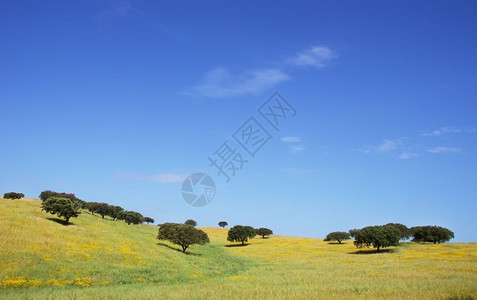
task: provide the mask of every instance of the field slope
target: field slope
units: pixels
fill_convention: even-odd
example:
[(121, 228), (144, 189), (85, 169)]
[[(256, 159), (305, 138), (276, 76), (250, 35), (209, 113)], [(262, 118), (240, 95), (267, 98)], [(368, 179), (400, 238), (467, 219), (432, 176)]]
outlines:
[(347, 299), (354, 298), (397, 299), (473, 299), (477, 292), (477, 245), (473, 243), (465, 244), (420, 245), (407, 243), (388, 252), (377, 254), (366, 251), (359, 251), (349, 242), (343, 245), (328, 244), (321, 239), (275, 236), (268, 239), (255, 238), (246, 247), (231, 247), (226, 241), (227, 229), (215, 228), (203, 228), (209, 235), (211, 243), (205, 246), (191, 246), (187, 254), (180, 253), (179, 247), (156, 239), (157, 227), (150, 225), (130, 225), (84, 212), (77, 218), (71, 219), (73, 225), (65, 226), (57, 222), (55, 217), (40, 211), (40, 201), (32, 199), (10, 200), (0, 198), (0, 298), (43, 298), (162, 299), (213, 299), (276, 298), (311, 299), (326, 298)]

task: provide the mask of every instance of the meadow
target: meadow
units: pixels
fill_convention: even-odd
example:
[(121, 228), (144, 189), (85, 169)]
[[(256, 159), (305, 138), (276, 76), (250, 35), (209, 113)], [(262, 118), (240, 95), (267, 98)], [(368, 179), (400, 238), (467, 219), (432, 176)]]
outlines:
[(406, 242), (377, 254), (373, 249), (357, 249), (350, 240), (343, 244), (329, 243), (317, 238), (305, 238), (274, 235), (267, 239), (255, 238), (243, 247), (226, 242), (227, 228), (200, 228), (208, 233), (211, 243), (204, 246), (192, 245), (186, 254), (182, 253), (179, 246), (157, 240), (157, 225), (129, 225), (83, 211), (79, 218), (71, 218), (72, 225), (64, 226), (52, 215), (40, 211), (40, 200), (31, 199), (11, 200), (0, 198), (0, 299), (65, 299), (99, 298), (104, 299), (241, 299), (250, 298), (271, 299), (474, 299), (477, 295), (477, 247), (476, 243), (418, 244)]

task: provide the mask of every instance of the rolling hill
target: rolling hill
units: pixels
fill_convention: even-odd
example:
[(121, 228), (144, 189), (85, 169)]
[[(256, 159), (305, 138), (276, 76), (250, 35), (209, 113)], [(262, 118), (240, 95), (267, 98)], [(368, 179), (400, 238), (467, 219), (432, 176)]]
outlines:
[(379, 254), (369, 251), (357, 251), (351, 241), (341, 245), (327, 243), (321, 239), (280, 236), (274, 235), (267, 239), (256, 238), (243, 248), (226, 242), (227, 228), (200, 228), (208, 233), (211, 243), (204, 246), (192, 245), (185, 255), (178, 246), (157, 240), (157, 226), (147, 225), (128, 225), (124, 222), (105, 219), (85, 211), (77, 218), (71, 219), (72, 225), (64, 226), (57, 221), (56, 217), (40, 210), (41, 200), (30, 199), (12, 200), (0, 198), (0, 297), (15, 299), (21, 297), (44, 299), (49, 298), (157, 299), (181, 298), (185, 299), (262, 298), (288, 298), (301, 299), (332, 298), (447, 299), (473, 299), (477, 293), (477, 245), (473, 243), (454, 243), (437, 245), (405, 243), (401, 246)]

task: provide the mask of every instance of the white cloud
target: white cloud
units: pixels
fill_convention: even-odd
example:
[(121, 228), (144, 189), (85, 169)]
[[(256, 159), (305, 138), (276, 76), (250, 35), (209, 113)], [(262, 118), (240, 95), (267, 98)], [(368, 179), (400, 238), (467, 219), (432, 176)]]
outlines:
[(409, 159), (413, 157), (417, 157), (419, 155), (416, 153), (409, 152), (406, 152), (402, 153), (399, 157), (399, 159)]
[(147, 181), (165, 184), (182, 182), (187, 176), (187, 174), (167, 172), (163, 173), (159, 173), (150, 175), (141, 174), (125, 172), (120, 172), (115, 174), (115, 177), (122, 180), (130, 180)]
[(429, 136), (433, 137), (440, 136), (447, 134), (466, 133), (473, 133), (477, 131), (476, 127), (469, 126), (461, 128), (450, 126), (452, 127), (442, 127), (436, 130), (429, 131), (425, 131), (420, 134), (423, 136)]
[[(187, 95), (197, 95), (215, 98), (223, 98), (248, 94), (256, 94), (272, 88), (282, 82), (290, 79), (290, 77), (286, 72), (279, 68), (265, 68), (249, 70), (241, 74), (233, 75), (225, 68), (221, 67), (218, 67), (206, 73), (201, 83), (193, 86), (183, 93)], [(298, 54), (279, 65), (311, 66), (319, 69), (324, 67), (328, 62), (337, 56), (330, 48), (323, 46), (315, 46)]]
[(394, 150), (398, 147), (399, 143), (399, 141), (397, 140), (384, 140), (384, 142), (375, 148), (378, 152), (386, 152)]
[(246, 94), (255, 94), (270, 89), (279, 83), (286, 80), (290, 79), (290, 77), (282, 71), (278, 69), (262, 69), (245, 72), (244, 74), (237, 76), (232, 76), (225, 68), (217, 67), (206, 74), (202, 83), (199, 84), (192, 87), (192, 91), (188, 93), (198, 95), (215, 98), (223, 98)]
[(286, 136), (279, 139), (283, 142), (289, 144), (295, 144), (295, 145), (290, 145), (289, 148), (290, 151), (295, 153), (297, 152), (304, 151), (305, 149), (303, 145), (296, 145), (296, 142), (297, 143), (301, 142), (301, 139), (299, 137), (291, 136)]
[(456, 153), (461, 151), (461, 149), (456, 147), (444, 147), (440, 146), (442, 147), (437, 147), (429, 148), (427, 151), (430, 153)]
[(184, 181), (184, 179), (188, 176), (184, 174), (168, 173), (158, 173), (160, 174), (155, 174), (148, 177), (151, 181), (161, 183), (176, 183)]
[(296, 145), (291, 147), (290, 146), (290, 150), (293, 152), (298, 152), (303, 151), (306, 149), (302, 146), (300, 145)]
[(281, 140), (282, 141), (286, 143), (296, 143), (301, 141), (299, 137), (287, 136), (286, 137), (282, 137)]
[(294, 58), (289, 59), (289, 63), (290, 63), (296, 66), (311, 66), (317, 68), (323, 68), (328, 62), (336, 57), (336, 55), (330, 48), (322, 46), (316, 46), (297, 54)]
[[(417, 153), (411, 152), (410, 148), (404, 146), (402, 140), (398, 139), (384, 139), (383, 142), (375, 146), (369, 146), (359, 151), (367, 154), (372, 153), (376, 153), (387, 154), (394, 157), (401, 159), (407, 159), (412, 157), (417, 156)], [(399, 156), (398, 151), (402, 153)]]
[(139, 14), (143, 14), (133, 6), (129, 0), (120, 0), (115, 2), (110, 12), (120, 17), (124, 17), (132, 13)]
[(115, 0), (109, 2), (109, 5), (107, 9), (99, 13), (97, 17), (98, 22), (102, 23), (102, 24), (106, 25), (110, 24), (119, 19), (127, 18), (131, 16), (144, 14), (132, 4), (130, 0)]

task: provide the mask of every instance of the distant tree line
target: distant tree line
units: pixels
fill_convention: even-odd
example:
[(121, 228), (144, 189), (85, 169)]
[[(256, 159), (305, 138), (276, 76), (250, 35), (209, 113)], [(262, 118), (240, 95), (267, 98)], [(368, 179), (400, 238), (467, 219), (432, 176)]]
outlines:
[(368, 226), (361, 229), (352, 229), (347, 232), (330, 232), (323, 241), (336, 241), (340, 244), (345, 240), (352, 238), (354, 238), (354, 244), (357, 248), (370, 247), (376, 248), (377, 252), (384, 248), (392, 246), (398, 246), (400, 240), (406, 240), (411, 239), (411, 241), (421, 243), (427, 242), (438, 243), (444, 243), (455, 237), (454, 233), (448, 229), (438, 226), (418, 226), (409, 228), (403, 224), (397, 223), (389, 223), (385, 225)]
[(56, 192), (48, 190), (41, 192), (39, 197), (42, 201), (42, 210), (52, 214), (56, 214), (59, 218), (65, 218), (67, 224), (71, 217), (76, 217), (81, 213), (81, 209), (87, 209), (92, 214), (99, 214), (104, 219), (106, 215), (110, 217), (114, 220), (122, 220), (128, 224), (154, 223), (154, 219), (148, 217), (144, 217), (141, 213), (133, 211), (128, 211), (119, 206), (109, 204), (102, 202), (87, 202), (76, 197), (75, 194), (70, 193)]
[[(194, 227), (198, 225), (195, 220), (189, 219), (182, 224), (178, 223), (170, 223), (158, 224), (159, 227), (157, 239), (162, 240), (166, 240), (174, 244), (181, 246), (182, 252), (186, 252), (189, 246), (195, 244), (203, 245), (209, 242), (208, 234), (201, 230)], [(250, 226), (235, 225), (228, 231), (227, 240), (231, 242), (238, 242), (244, 245), (248, 240), (253, 238), (257, 235), (264, 237), (274, 234), (272, 230), (267, 228), (259, 228), (257, 229)], [(229, 224), (225, 221), (220, 221), (218, 225), (223, 228)]]

